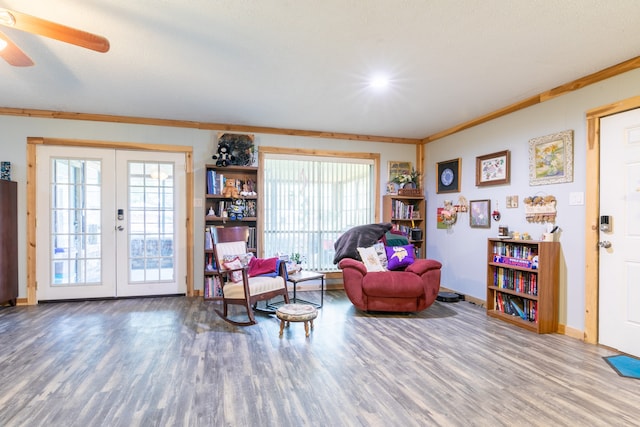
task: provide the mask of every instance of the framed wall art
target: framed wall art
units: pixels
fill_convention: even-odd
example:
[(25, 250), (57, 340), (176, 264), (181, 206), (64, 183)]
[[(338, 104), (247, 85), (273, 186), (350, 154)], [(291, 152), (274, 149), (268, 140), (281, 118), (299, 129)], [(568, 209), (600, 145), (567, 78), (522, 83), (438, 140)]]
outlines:
[(442, 162), (438, 162), (436, 170), (437, 174), (436, 181), (436, 192), (441, 193), (460, 192), (460, 181), (461, 159), (458, 158)]
[(567, 130), (565, 131), (541, 137), (534, 138), (529, 141), (529, 186), (571, 182), (573, 181), (573, 130)]
[(471, 228), (490, 228), (491, 220), (491, 213), (490, 200), (474, 200), (470, 201), (469, 215)]
[(411, 173), (412, 167), (412, 163), (405, 161), (388, 161), (388, 182), (393, 182), (398, 176)]
[(506, 184), (510, 183), (510, 151), (506, 150), (478, 157), (476, 157), (476, 186), (484, 186)]

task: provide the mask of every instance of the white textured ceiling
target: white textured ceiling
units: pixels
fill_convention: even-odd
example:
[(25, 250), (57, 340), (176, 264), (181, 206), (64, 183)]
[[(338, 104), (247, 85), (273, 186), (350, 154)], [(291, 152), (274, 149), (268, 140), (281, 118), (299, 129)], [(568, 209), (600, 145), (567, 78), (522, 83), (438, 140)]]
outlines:
[[(422, 138), (557, 86), (640, 55), (640, 0), (150, 0), (0, 0), (2, 6), (106, 36), (112, 47), (106, 55), (12, 29), (2, 28), (37, 64), (29, 68), (12, 67), (0, 60), (0, 106), (194, 121), (410, 138)], [(392, 76), (391, 87), (383, 94), (367, 88), (367, 76), (378, 71)]]

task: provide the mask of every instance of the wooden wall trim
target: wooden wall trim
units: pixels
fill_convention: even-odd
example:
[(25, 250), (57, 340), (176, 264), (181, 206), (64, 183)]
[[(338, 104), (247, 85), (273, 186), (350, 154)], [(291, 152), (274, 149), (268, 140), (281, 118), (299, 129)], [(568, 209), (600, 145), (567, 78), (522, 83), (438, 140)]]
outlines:
[(585, 319), (584, 340), (589, 343), (598, 344), (599, 272), (598, 223), (600, 207), (599, 203), (600, 177), (600, 119), (604, 117), (640, 107), (640, 96), (636, 96), (589, 110), (586, 115), (587, 125), (586, 157), (585, 212), (586, 217), (585, 222)]
[(79, 146), (95, 148), (131, 149), (142, 151), (156, 151), (185, 153), (186, 209), (186, 243), (187, 247), (186, 262), (186, 287), (188, 296), (194, 296), (193, 270), (194, 262), (193, 197), (194, 193), (193, 164), (193, 147), (174, 145), (148, 144), (132, 142), (122, 142), (83, 140), (55, 138), (27, 137), (27, 298), (26, 303), (32, 305), (37, 303), (36, 264), (36, 246), (36, 150), (38, 145)]
[(469, 121), (434, 134), (423, 139), (421, 143), (426, 144), (487, 122), (523, 109), (530, 107), (580, 89), (587, 86), (635, 69), (640, 68), (640, 56), (631, 59), (583, 77), (515, 103)]
[(407, 138), (356, 134), (307, 130), (228, 124), (207, 122), (137, 117), (57, 111), (34, 109), (27, 109), (7, 107), (0, 107), (0, 115), (4, 115), (39, 118), (105, 122), (172, 127), (247, 133), (255, 133), (310, 137), (329, 139), (336, 139), (365, 142), (375, 142), (409, 144), (420, 144), (422, 139), (414, 138)]

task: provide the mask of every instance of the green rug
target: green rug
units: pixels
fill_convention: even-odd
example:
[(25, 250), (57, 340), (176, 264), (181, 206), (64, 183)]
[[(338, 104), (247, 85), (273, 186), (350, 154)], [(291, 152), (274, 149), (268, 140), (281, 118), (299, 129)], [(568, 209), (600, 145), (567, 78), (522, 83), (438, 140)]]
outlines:
[(603, 358), (620, 376), (638, 379), (640, 379), (640, 359), (631, 356), (623, 355), (617, 355), (613, 356), (603, 357)]

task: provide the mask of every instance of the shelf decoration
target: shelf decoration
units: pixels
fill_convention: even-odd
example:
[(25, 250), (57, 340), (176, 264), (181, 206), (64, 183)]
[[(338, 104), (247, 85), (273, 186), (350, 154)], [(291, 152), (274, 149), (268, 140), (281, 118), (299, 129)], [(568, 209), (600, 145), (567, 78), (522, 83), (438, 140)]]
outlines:
[(555, 196), (548, 195), (546, 196), (536, 196), (526, 197), (523, 201), (525, 205), (525, 215), (528, 222), (544, 223), (547, 222), (551, 223), (555, 222), (557, 213), (556, 206), (557, 202)]
[(437, 228), (442, 229), (447, 229), (456, 223), (457, 219), (457, 211), (453, 204), (451, 200), (444, 200), (444, 206), (437, 210), (438, 217), (437, 224)]
[(254, 143), (254, 135), (250, 134), (242, 134), (224, 133), (220, 132), (218, 136), (217, 154), (214, 155), (213, 158), (218, 166), (226, 166), (230, 165), (243, 166), (251, 166), (253, 163), (255, 150)]

